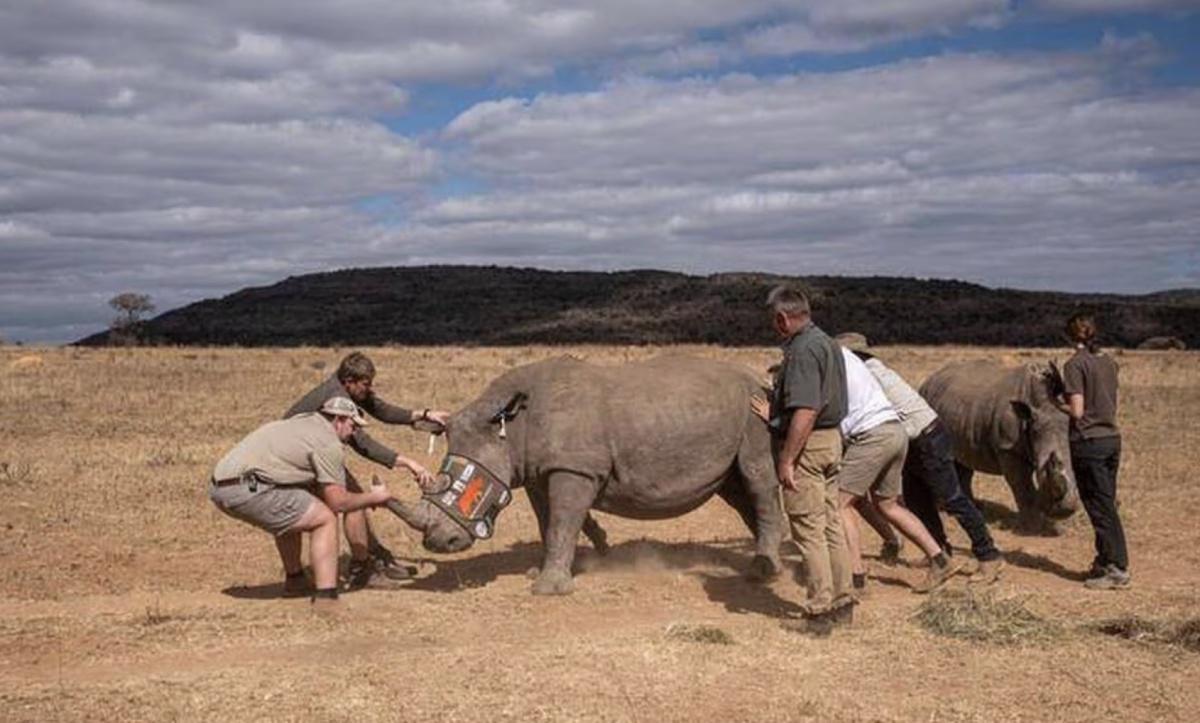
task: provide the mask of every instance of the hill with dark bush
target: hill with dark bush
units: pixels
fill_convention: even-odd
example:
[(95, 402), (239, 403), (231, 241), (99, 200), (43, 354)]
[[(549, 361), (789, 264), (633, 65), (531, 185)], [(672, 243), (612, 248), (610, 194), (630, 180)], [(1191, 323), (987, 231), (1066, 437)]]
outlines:
[[(462, 345), (710, 343), (731, 346), (765, 345), (775, 342), (762, 304), (771, 286), (791, 282), (809, 291), (818, 324), (831, 333), (859, 331), (873, 343), (1051, 346), (1061, 344), (1060, 330), (1065, 319), (1076, 310), (1094, 311), (1102, 325), (1105, 345), (1133, 347), (1149, 336), (1175, 336), (1194, 349), (1200, 344), (1200, 290), (1176, 290), (1138, 296), (1024, 291), (989, 288), (959, 281), (880, 277), (786, 277), (756, 273), (732, 273), (698, 276), (651, 270), (611, 272), (567, 272), (520, 268), (463, 266), (430, 266), (354, 269), (292, 277), (270, 286), (247, 288), (224, 297), (194, 303), (141, 323), (136, 331), (143, 344), (285, 346)], [(83, 345), (103, 345), (116, 342), (107, 331), (76, 342)]]

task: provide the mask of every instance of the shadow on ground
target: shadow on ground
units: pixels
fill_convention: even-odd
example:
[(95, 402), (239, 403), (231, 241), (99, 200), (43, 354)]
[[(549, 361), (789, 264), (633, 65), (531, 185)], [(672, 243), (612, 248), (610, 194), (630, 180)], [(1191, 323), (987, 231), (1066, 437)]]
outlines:
[(1086, 579), (1086, 571), (1069, 569), (1058, 562), (1042, 555), (1030, 553), (1023, 550), (1013, 550), (1004, 553), (1004, 558), (1008, 564), (1023, 568), (1047, 572), (1069, 581), (1082, 582)]

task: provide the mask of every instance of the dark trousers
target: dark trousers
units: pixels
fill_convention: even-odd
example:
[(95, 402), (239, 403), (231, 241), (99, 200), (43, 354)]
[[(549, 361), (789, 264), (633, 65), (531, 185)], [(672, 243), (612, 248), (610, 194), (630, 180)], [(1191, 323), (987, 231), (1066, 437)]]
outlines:
[(1089, 440), (1072, 440), (1070, 444), (1071, 459), (1077, 482), (1080, 499), (1094, 528), (1096, 555), (1094, 565), (1101, 566), (1113, 565), (1123, 570), (1129, 569), (1125, 538), (1116, 503), (1116, 487), (1121, 445), (1120, 436), (1111, 436)]
[(970, 538), (974, 556), (981, 561), (993, 560), (1000, 556), (981, 513), (963, 489), (956, 473), (952, 438), (940, 420), (935, 420), (915, 439), (910, 441), (908, 453), (903, 470), (903, 493), (906, 506), (918, 517), (941, 547), (950, 548), (938, 511), (938, 502), (955, 519)]

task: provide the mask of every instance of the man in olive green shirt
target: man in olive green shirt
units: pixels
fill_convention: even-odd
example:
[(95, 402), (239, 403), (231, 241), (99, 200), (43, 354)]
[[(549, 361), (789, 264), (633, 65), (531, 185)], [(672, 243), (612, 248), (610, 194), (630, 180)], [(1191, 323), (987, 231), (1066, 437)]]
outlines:
[(386, 503), (391, 497), (384, 485), (375, 483), (368, 492), (356, 493), (347, 491), (343, 445), (365, 421), (353, 401), (344, 396), (331, 398), (322, 405), (320, 411), (268, 423), (246, 437), (217, 463), (210, 479), (209, 498), (221, 512), (273, 534), (285, 572), (285, 594), (298, 594), (307, 589), (301, 562), (301, 533), (310, 533), (310, 558), (315, 586), (314, 603), (326, 604), (337, 599), (337, 514), (356, 511)]
[(855, 601), (851, 591), (851, 572), (839, 509), (837, 480), (842, 454), (842, 441), (839, 424), (848, 410), (844, 360), (838, 345), (812, 322), (808, 298), (801, 293), (781, 285), (772, 291), (767, 300), (775, 331), (783, 340), (784, 359), (775, 376), (772, 402), (755, 399), (754, 410), (767, 420), (776, 437), (776, 473), (782, 487), (784, 506), (793, 535), (802, 552), (808, 593), (805, 630), (819, 636), (828, 635), (834, 624), (850, 622)]

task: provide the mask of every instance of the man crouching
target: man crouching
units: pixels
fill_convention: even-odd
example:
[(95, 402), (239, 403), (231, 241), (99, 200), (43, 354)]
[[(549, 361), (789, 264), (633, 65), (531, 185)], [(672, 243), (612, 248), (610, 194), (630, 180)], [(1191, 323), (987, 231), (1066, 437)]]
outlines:
[(217, 463), (210, 482), (209, 498), (222, 512), (273, 534), (285, 571), (284, 595), (297, 596), (310, 592), (301, 563), (301, 532), (310, 532), (310, 559), (314, 579), (313, 604), (320, 606), (330, 605), (338, 597), (338, 514), (385, 504), (391, 497), (384, 485), (374, 483), (368, 492), (354, 493), (347, 491), (343, 444), (352, 436), (356, 428), (366, 424), (357, 406), (348, 397), (328, 398), (319, 411), (265, 424), (247, 436)]

